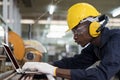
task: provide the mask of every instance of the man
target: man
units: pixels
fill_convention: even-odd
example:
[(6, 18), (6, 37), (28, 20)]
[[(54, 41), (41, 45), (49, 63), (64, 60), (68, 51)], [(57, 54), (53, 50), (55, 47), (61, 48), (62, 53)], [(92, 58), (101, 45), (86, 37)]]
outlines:
[[(71, 29), (74, 35), (74, 39), (77, 44), (83, 46), (81, 47), (85, 47), (81, 52), (81, 54), (75, 56), (70, 58), (66, 58), (59, 61), (54, 62), (54, 64), (52, 65), (42, 62), (29, 62), (24, 64), (23, 69), (31, 68), (29, 69), (36, 69), (40, 72), (44, 73), (45, 74), (49, 74), (55, 76), (61, 77), (73, 80), (110, 80), (110, 78), (116, 74), (120, 69), (120, 30), (115, 29), (111, 30), (110, 30), (107, 28), (105, 26), (108, 20), (108, 18), (106, 15), (102, 15), (91, 5), (87, 3), (78, 3), (69, 8), (67, 18), (67, 22), (69, 27), (68, 31)], [(99, 61), (100, 59), (100, 61), (99, 65), (96, 65), (96, 67), (88, 68), (89, 67), (95, 63), (97, 61)]]

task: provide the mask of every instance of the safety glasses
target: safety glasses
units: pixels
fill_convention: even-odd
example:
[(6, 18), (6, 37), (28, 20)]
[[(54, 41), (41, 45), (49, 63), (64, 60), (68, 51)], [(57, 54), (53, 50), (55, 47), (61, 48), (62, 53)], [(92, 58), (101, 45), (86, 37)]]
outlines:
[[(77, 26), (73, 29), (72, 30), (73, 33), (79, 35), (83, 34), (86, 30), (84, 29), (82, 29), (88, 25), (82, 23), (86, 22), (89, 21), (89, 22), (98, 21), (98, 18), (96, 17), (97, 18), (89, 17), (85, 19), (84, 19), (81, 21), (80, 22)], [(80, 27), (80, 24), (84, 24), (82, 25)]]
[(86, 30), (87, 29), (83, 29), (87, 26), (85, 25), (79, 26), (79, 24), (76, 28), (72, 29), (73, 34), (82, 35)]

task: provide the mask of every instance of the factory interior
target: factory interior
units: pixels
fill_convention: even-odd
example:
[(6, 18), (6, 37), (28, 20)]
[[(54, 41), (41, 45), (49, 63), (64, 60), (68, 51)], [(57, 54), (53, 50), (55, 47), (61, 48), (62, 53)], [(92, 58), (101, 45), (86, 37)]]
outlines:
[[(19, 62), (17, 63), (21, 66), (26, 62), (44, 62), (51, 63), (54, 61), (59, 60), (65, 57), (70, 57), (75, 55), (76, 54), (80, 54), (81, 50), (84, 48), (77, 44), (76, 44), (73, 38), (73, 35), (71, 31), (67, 32), (65, 31), (69, 28), (68, 27), (66, 19), (67, 13), (68, 8), (72, 5), (79, 2), (85, 2), (89, 3), (93, 5), (103, 14), (105, 14), (109, 16), (109, 21), (107, 25), (108, 28), (113, 29), (113, 28), (120, 29), (120, 0), (0, 0), (0, 42), (3, 42), (7, 44), (13, 52), (15, 59)], [(21, 74), (16, 74), (14, 68), (13, 64), (8, 57), (9, 57), (6, 53), (5, 49), (3, 47), (2, 43), (0, 43), (0, 80), (20, 80)], [(44, 77), (33, 77), (33, 75), (31, 80), (48, 80), (46, 79), (41, 79)], [(59, 77), (55, 79), (58, 80), (67, 80)], [(29, 80), (31, 79), (27, 79), (25, 80)]]

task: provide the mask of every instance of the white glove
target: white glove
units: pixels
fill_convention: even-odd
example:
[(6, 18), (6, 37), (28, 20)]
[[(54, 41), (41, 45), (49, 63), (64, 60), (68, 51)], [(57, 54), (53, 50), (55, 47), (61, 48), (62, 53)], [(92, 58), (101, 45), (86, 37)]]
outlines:
[(56, 76), (56, 69), (58, 68), (47, 63), (41, 62), (27, 62), (23, 65), (22, 70), (30, 69), (31, 70), (39, 70), (37, 71), (45, 74), (49, 74), (53, 76)]

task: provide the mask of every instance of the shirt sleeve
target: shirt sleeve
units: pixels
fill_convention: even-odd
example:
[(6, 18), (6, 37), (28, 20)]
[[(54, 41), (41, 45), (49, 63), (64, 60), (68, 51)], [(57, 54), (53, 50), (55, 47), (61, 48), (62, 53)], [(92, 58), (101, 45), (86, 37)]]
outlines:
[(81, 54), (76, 55), (73, 57), (69, 58), (65, 58), (61, 60), (57, 61), (54, 62), (54, 66), (56, 66), (60, 68), (74, 69), (79, 69), (77, 68), (84, 69), (85, 69), (90, 66), (94, 63), (95, 63), (98, 58), (96, 56), (93, 51), (93, 47), (94, 46), (90, 45), (88, 46), (81, 51)]
[(103, 56), (99, 65), (94, 68), (86, 69), (87, 70), (79, 69), (71, 69), (71, 76), (72, 80), (110, 80), (110, 78), (116, 74), (120, 69), (120, 37), (114, 36), (114, 38), (111, 38), (109, 42), (102, 48), (105, 50), (101, 50), (104, 52), (100, 52), (104, 55)]

